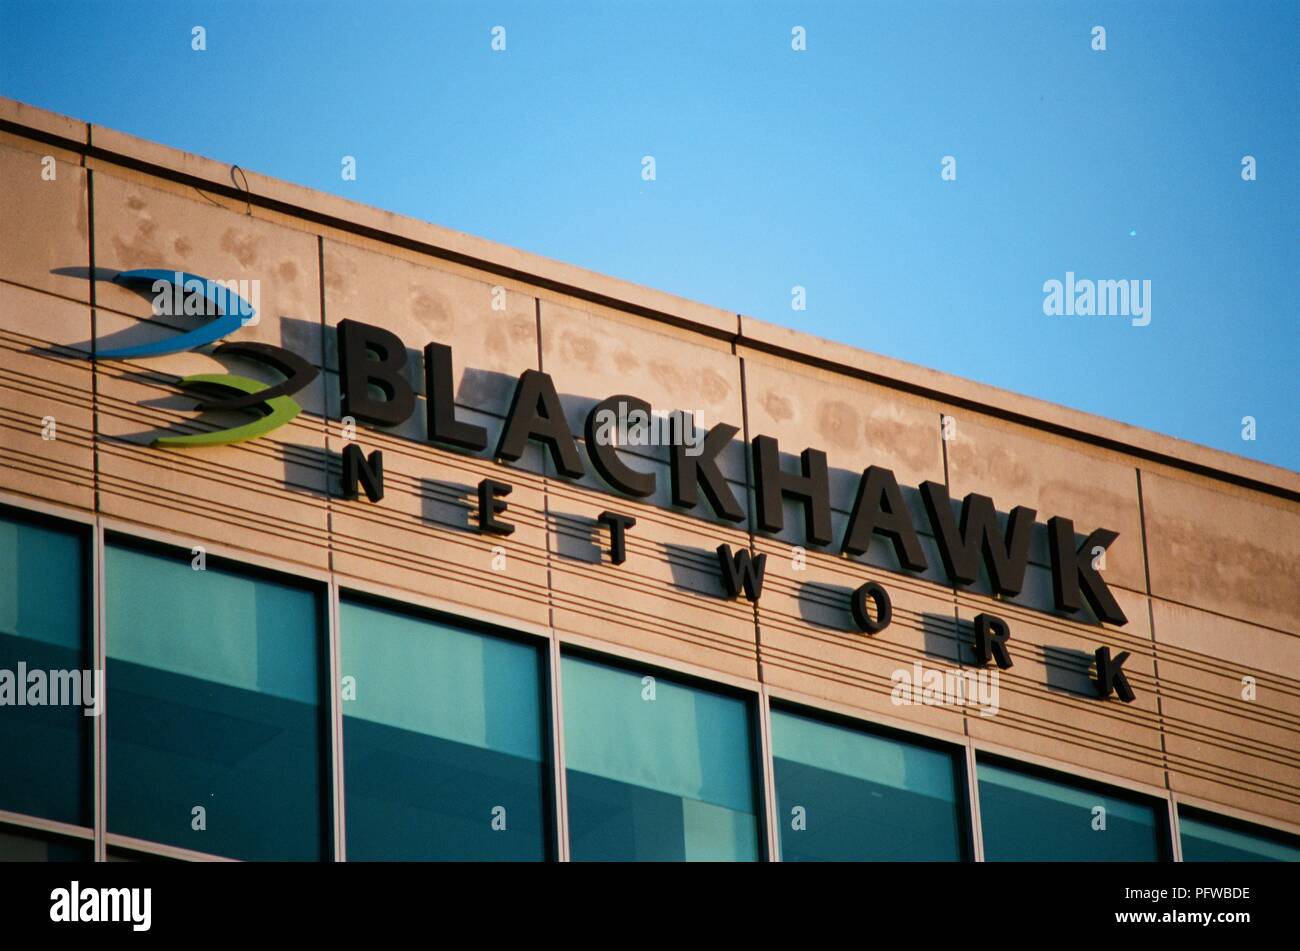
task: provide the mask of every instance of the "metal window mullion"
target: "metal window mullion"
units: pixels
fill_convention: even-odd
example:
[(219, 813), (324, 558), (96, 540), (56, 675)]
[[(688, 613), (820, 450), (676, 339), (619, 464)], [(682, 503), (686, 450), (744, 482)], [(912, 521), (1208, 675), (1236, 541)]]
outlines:
[(770, 700), (765, 685), (760, 685), (759, 695), (760, 749), (760, 765), (768, 844), (768, 861), (780, 862), (781, 858), (775, 787), (774, 763), (771, 739)]
[(980, 812), (977, 762), (973, 741), (968, 738), (965, 747), (965, 769), (967, 780), (967, 794), (969, 833), (971, 837), (972, 860), (976, 862), (985, 862), (984, 847)]
[(105, 545), (103, 524), (96, 517), (92, 537), (92, 654), (91, 663), (92, 671), (101, 671), (100, 715), (93, 718), (94, 724), (92, 774), (93, 778), (92, 801), (94, 837), (94, 862), (106, 862), (106, 816), (107, 796), (106, 773), (108, 697), (108, 681), (106, 673), (107, 639), (105, 575)]
[(336, 862), (346, 862), (346, 838), (343, 739), (343, 719), (341, 689), (342, 680), (339, 623), (339, 590), (337, 580), (331, 575), (327, 588), (327, 631), (330, 714), (332, 798), (334, 841), (333, 857)]
[(93, 842), (94, 838), (94, 829), (90, 826), (81, 826), (30, 814), (0, 810), (0, 827), (22, 829)]
[(571, 860), (569, 841), (567, 788), (565, 762), (561, 673), (561, 652), (558, 638), (552, 628), (549, 644), (549, 669), (551, 722), (550, 727), (552, 747), (556, 843), (558, 861), (567, 862)]
[(1169, 824), (1168, 829), (1170, 839), (1171, 857), (1172, 861), (1181, 863), (1183, 859), (1181, 844), (1181, 838), (1177, 799), (1171, 792), (1167, 799)]

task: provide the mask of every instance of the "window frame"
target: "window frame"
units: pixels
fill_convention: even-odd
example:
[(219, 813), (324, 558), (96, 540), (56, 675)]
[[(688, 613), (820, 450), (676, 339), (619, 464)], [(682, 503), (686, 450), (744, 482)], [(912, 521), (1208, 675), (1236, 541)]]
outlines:
[[(1155, 820), (1157, 856), (1150, 863), (1156, 865), (1172, 863), (1175, 857), (1173, 836), (1169, 816), (1169, 798), (1151, 795), (1120, 785), (1082, 776), (1008, 756), (977, 750), (975, 755), (974, 794), (979, 795), (979, 765), (983, 763), (1043, 780), (1092, 792), (1152, 808)], [(980, 827), (981, 839), (985, 835), (982, 817)], [(1017, 861), (1039, 861), (1036, 859), (1018, 859)], [(1068, 859), (1053, 859), (1050, 861), (1072, 861)]]
[[(320, 737), (319, 742), (320, 774), (316, 780), (321, 795), (320, 862), (333, 861), (337, 853), (335, 838), (335, 756), (331, 688), (330, 606), (328, 584), (313, 577), (243, 561), (223, 553), (212, 553), (204, 543), (205, 571), (213, 568), (256, 581), (269, 581), (310, 593), (316, 602), (315, 660), (317, 667), (317, 714)], [(106, 525), (102, 531), (102, 556), (98, 580), (101, 584), (102, 650), (106, 701), (112, 692), (108, 670), (111, 640), (109, 621), (108, 549), (114, 546), (153, 556), (177, 558), (185, 564), (194, 559), (193, 548), (179, 543), (134, 534)], [(112, 830), (106, 782), (103, 792), (103, 820), (106, 861), (108, 848), (115, 847), (144, 852), (133, 843), (147, 843), (157, 847), (159, 856), (202, 855), (221, 860), (232, 859), (215, 853), (202, 853), (167, 843), (141, 839)], [(104, 772), (112, 768), (108, 739), (107, 706), (102, 719)]]
[[(971, 798), (971, 779), (965, 745), (852, 716), (842, 712), (826, 710), (804, 703), (781, 698), (771, 698), (769, 706), (770, 711), (783, 711), (834, 726), (869, 735), (880, 739), (912, 745), (948, 755), (954, 772), (953, 776), (960, 826), (958, 838), (961, 855), (955, 862), (961, 864), (974, 862), (976, 853), (975, 827)], [(773, 745), (772, 756), (772, 777), (774, 797), (778, 794), (776, 786), (775, 763), (776, 753)]]
[[(97, 657), (97, 635), (99, 624), (96, 599), (98, 575), (96, 532), (93, 520), (83, 521), (44, 509), (30, 509), (15, 505), (0, 497), (0, 517), (14, 522), (68, 533), (76, 538), (79, 548), (79, 579), (78, 592), (83, 620), (80, 651), (84, 669), (94, 671)], [(97, 813), (98, 764), (96, 756), (98, 725), (104, 714), (102, 710), (100, 717), (89, 718), (79, 745), (78, 756), (82, 768), (79, 795), (81, 801), (80, 818), (84, 821), (72, 823), (37, 815), (0, 810), (0, 815), (9, 825), (58, 834), (76, 835), (69, 830), (76, 829), (94, 836)], [(107, 679), (105, 675), (103, 690), (107, 693)]]
[[(769, 725), (763, 719), (767, 716), (762, 696), (758, 692), (647, 661), (643, 662), (626, 656), (608, 653), (582, 645), (560, 642), (558, 652), (559, 668), (566, 656), (589, 661), (629, 673), (653, 676), (692, 689), (737, 699), (746, 704), (746, 717), (751, 795), (755, 804), (758, 850), (755, 863), (775, 862), (779, 843), (769, 842), (772, 831), (766, 793), (766, 782), (770, 757), (765, 756), (764, 741)], [(562, 706), (564, 694), (562, 678), (557, 668), (556, 678)], [(568, 764), (563, 767), (566, 774), (566, 798)], [(566, 801), (566, 824), (569, 805)], [(563, 731), (563, 721), (558, 727)]]
[[(558, 671), (553, 670), (553, 653), (538, 636), (477, 619), (469, 618), (425, 605), (421, 605), (338, 583), (335, 607), (340, 608), (345, 602), (372, 607), (408, 617), (462, 630), (475, 635), (495, 638), (528, 647), (537, 653), (539, 660), (538, 669), (539, 721), (542, 727), (543, 821), (544, 863), (557, 862), (560, 857), (559, 824), (559, 791), (557, 787), (557, 771), (558, 749), (555, 731), (557, 721), (552, 686), (558, 679)], [(338, 769), (344, 784), (346, 761), (343, 713), (341, 706), (338, 718)], [(344, 635), (341, 622), (336, 616), (330, 622), (336, 624), (337, 661), (342, 665), (342, 643)], [(346, 816), (346, 792), (340, 809)], [(346, 849), (346, 830), (342, 843)]]

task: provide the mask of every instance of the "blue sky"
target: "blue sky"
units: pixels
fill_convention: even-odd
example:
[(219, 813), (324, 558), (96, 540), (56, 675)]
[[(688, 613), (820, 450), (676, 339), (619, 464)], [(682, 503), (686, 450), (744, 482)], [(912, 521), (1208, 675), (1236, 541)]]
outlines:
[[(1300, 5), (1295, 2), (992, 2), (570, 2), (298, 2), (27, 2), (0, 0), (0, 94), (330, 192), (822, 336), (1293, 469), (1300, 469), (1300, 190), (1294, 165), (1300, 152)], [(1070, 271), (1082, 278), (1151, 280), (1151, 324), (1135, 328), (1128, 319), (1044, 316), (1042, 284)], [(957, 181), (940, 180), (942, 156), (956, 157)], [(357, 157), (357, 180), (341, 179), (341, 156)], [(1256, 157), (1258, 180), (1242, 181), (1242, 156)], [(207, 51), (191, 50), (192, 26), (207, 29)], [(791, 310), (792, 286), (807, 288), (807, 310)], [(806, 27), (807, 51), (791, 50), (793, 26)], [(642, 156), (655, 156), (657, 180), (641, 180)], [(1106, 27), (1106, 52), (1091, 50), (1093, 26)], [(1256, 417), (1257, 440), (1242, 440), (1242, 416)], [(495, 25), (506, 27), (506, 51), (489, 48)]]

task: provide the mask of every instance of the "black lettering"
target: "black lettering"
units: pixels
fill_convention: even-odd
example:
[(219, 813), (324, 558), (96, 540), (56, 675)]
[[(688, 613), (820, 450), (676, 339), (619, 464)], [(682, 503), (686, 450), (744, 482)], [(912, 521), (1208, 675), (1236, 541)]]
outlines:
[(864, 471), (852, 509), (842, 548), (843, 552), (855, 555), (865, 554), (868, 550), (873, 532), (883, 535), (892, 542), (901, 566), (911, 571), (924, 571), (928, 565), (895, 477), (890, 469), (872, 466)]
[[(406, 376), (407, 359), (405, 347), (397, 336), (382, 328), (347, 319), (338, 323), (337, 334), (341, 395), (341, 414), (379, 426), (396, 426), (408, 419), (414, 408), (414, 392)], [(384, 399), (373, 398), (369, 388), (373, 385), (384, 394)]]
[(377, 450), (371, 453), (367, 461), (359, 445), (350, 442), (343, 450), (342, 459), (343, 499), (354, 500), (358, 498), (358, 486), (362, 486), (370, 502), (379, 502), (384, 496), (383, 463), (382, 452)]
[(995, 659), (998, 667), (1002, 669), (1009, 669), (1014, 665), (1005, 643), (1010, 639), (1009, 626), (1002, 618), (981, 612), (974, 620), (975, 641), (973, 645), (977, 661), (980, 665), (986, 665), (991, 659)]
[(479, 514), (479, 532), (508, 535), (514, 532), (515, 525), (501, 521), (496, 517), (507, 510), (508, 504), (502, 498), (511, 494), (513, 486), (490, 478), (485, 478), (478, 485)]
[(1081, 609), (1080, 592), (1101, 621), (1119, 625), (1127, 624), (1127, 619), (1103, 580), (1093, 567), (1094, 549), (1106, 549), (1118, 537), (1118, 533), (1101, 527), (1093, 531), (1078, 548), (1074, 547), (1074, 529), (1072, 520), (1058, 516), (1050, 519), (1048, 525), (1052, 570), (1054, 602), (1057, 609), (1074, 613)]
[[(892, 602), (886, 590), (876, 582), (867, 582), (855, 590), (851, 597), (851, 611), (856, 625), (863, 631), (870, 634), (878, 633), (888, 627), (892, 619)], [(874, 603), (874, 620), (867, 604), (868, 599)]]
[(1130, 652), (1124, 651), (1112, 659), (1109, 647), (1098, 647), (1095, 653), (1097, 676), (1096, 684), (1099, 695), (1104, 700), (1113, 692), (1117, 693), (1122, 702), (1129, 703), (1134, 702), (1135, 696), (1121, 667), (1130, 656)]
[(598, 517), (598, 521), (608, 527), (610, 534), (610, 552), (611, 562), (616, 565), (624, 563), (626, 559), (625, 531), (637, 525), (635, 518), (604, 510)]
[(1007, 537), (1004, 541), (993, 502), (989, 497), (972, 493), (967, 495), (963, 501), (959, 528), (953, 516), (947, 489), (944, 485), (927, 481), (919, 487), (936, 538), (946, 573), (955, 584), (968, 585), (975, 583), (979, 576), (979, 560), (982, 552), (994, 592), (1007, 596), (1016, 596), (1022, 589), (1035, 514), (1035, 510), (1018, 505), (1009, 515)]
[(598, 439), (600, 426), (599, 416), (610, 413), (617, 419), (620, 405), (625, 406), (628, 417), (633, 412), (643, 413), (648, 426), (652, 407), (648, 403), (635, 397), (617, 394), (595, 404), (586, 419), (584, 433), (587, 450), (594, 466), (607, 483), (619, 491), (632, 496), (643, 498), (651, 495), (655, 492), (656, 480), (655, 474), (637, 471), (627, 466), (619, 456), (613, 441)]
[(484, 427), (457, 421), (455, 417), (454, 379), (451, 347), (430, 342), (424, 349), (424, 367), (427, 403), (427, 438), (431, 441), (450, 445), (475, 452), (485, 449), (487, 445), (487, 436)]
[(721, 569), (723, 586), (729, 598), (736, 599), (743, 590), (748, 600), (755, 602), (759, 599), (762, 590), (767, 554), (760, 554), (753, 559), (748, 549), (742, 548), (733, 554), (729, 545), (724, 544), (717, 547), (717, 554)]
[(827, 461), (824, 452), (808, 447), (801, 453), (801, 476), (781, 471), (779, 447), (776, 438), (759, 435), (752, 440), (758, 521), (763, 531), (778, 534), (783, 528), (783, 496), (790, 495), (803, 502), (805, 519), (805, 537), (809, 545), (828, 546), (832, 540)]
[(736, 427), (719, 422), (709, 430), (697, 455), (689, 455), (685, 445), (675, 443), (670, 447), (672, 502), (676, 507), (695, 508), (698, 504), (698, 489), (702, 488), (714, 512), (726, 521), (739, 522), (745, 520), (745, 513), (718, 467), (716, 458), (720, 451), (729, 444), (738, 431)]
[(582, 478), (584, 470), (575, 440), (568, 428), (559, 398), (550, 375), (531, 369), (525, 371), (520, 377), (496, 453), (497, 458), (515, 461), (522, 457), (529, 439), (539, 440), (547, 446), (559, 473), (570, 478)]

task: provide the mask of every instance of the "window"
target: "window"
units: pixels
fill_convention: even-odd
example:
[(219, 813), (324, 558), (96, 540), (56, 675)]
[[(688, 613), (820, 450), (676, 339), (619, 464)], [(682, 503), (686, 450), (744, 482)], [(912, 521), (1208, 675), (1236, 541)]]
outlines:
[(109, 847), (106, 851), (105, 858), (106, 862), (121, 863), (169, 863), (179, 861), (150, 852)]
[(645, 672), (635, 672), (580, 657), (565, 656), (562, 665), (564, 731), (571, 857), (575, 860), (757, 860), (761, 853), (754, 775), (753, 726), (750, 704), (736, 697), (694, 687)]
[(344, 600), (340, 605), (341, 672), (344, 679), (344, 745), (347, 854), (348, 860), (543, 860), (549, 853), (551, 804), (543, 660), (538, 647), (362, 602)]
[(1157, 861), (1166, 858), (1166, 804), (1102, 786), (982, 760), (977, 765), (980, 813), (985, 861)]
[(312, 588), (212, 563), (203, 570), (192, 569), (189, 551), (136, 548), (114, 542), (106, 550), (107, 654), (107, 781), (108, 829), (114, 833), (241, 859), (315, 860), (325, 856), (327, 737), (323, 722), (320, 594)]
[(957, 757), (947, 751), (839, 725), (776, 708), (771, 713), (772, 744), (782, 859), (786, 861), (857, 861), (962, 860), (966, 851), (964, 780)]
[(1183, 861), (1187, 862), (1210, 861), (1300, 861), (1300, 839), (1272, 830), (1215, 816), (1195, 810), (1179, 808), (1179, 829)]
[(0, 826), (0, 862), (89, 862), (92, 858), (92, 844), (90, 840), (47, 834), (9, 826)]
[(4, 773), (0, 786), (0, 809), (85, 826), (90, 824), (89, 767), (94, 718), (86, 715), (98, 685), (89, 668), (91, 613), (89, 605), (88, 530), (0, 509), (0, 761)]

